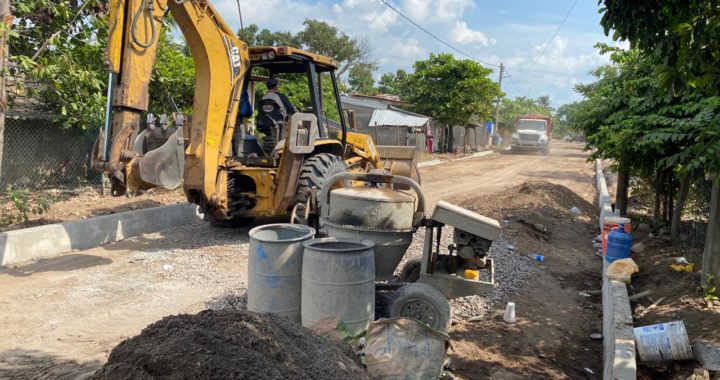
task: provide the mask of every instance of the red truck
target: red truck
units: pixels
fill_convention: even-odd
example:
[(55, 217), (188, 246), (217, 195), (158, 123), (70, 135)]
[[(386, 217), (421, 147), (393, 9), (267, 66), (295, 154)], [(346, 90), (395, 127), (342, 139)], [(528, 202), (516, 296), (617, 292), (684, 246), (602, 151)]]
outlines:
[(516, 129), (512, 136), (511, 147), (511, 151), (528, 150), (533, 150), (540, 151), (545, 155), (549, 154), (553, 128), (552, 118), (541, 114), (529, 114), (517, 118), (515, 124)]

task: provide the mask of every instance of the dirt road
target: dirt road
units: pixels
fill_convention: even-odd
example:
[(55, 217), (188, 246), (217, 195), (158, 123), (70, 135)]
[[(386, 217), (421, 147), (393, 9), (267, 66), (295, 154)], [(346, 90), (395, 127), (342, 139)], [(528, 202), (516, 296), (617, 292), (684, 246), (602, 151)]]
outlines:
[[(237, 299), (231, 296), (246, 284), (247, 229), (233, 230), (211, 228), (204, 224), (196, 224), (157, 233), (20, 267), (0, 269), (0, 358), (0, 378), (77, 378), (90, 374), (104, 362), (110, 350), (125, 338), (138, 334), (142, 328), (164, 316), (180, 313), (193, 313), (212, 306), (216, 302), (232, 302)], [(592, 172), (579, 145), (559, 143), (550, 156), (494, 154), (490, 156), (447, 163), (422, 169), (423, 185), (431, 205), (439, 199), (456, 199), (494, 193), (529, 180), (544, 180), (566, 186), (589, 201), (593, 197)], [(477, 351), (478, 341), (467, 348)]]

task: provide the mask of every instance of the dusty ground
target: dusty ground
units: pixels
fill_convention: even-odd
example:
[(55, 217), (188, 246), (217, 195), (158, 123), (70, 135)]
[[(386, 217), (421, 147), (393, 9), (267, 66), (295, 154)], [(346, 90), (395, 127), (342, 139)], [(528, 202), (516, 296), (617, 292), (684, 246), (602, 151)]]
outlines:
[[(232, 230), (212, 228), (202, 223), (165, 231), (20, 267), (0, 269), (0, 378), (74, 378), (88, 376), (105, 361), (111, 349), (124, 339), (138, 334), (143, 327), (168, 315), (198, 312), (239, 291), (246, 284), (247, 229)], [(504, 207), (501, 193), (498, 206), (491, 203), (484, 210), (495, 210), (512, 222), (507, 227), (520, 255), (540, 247), (549, 259), (540, 265), (540, 275), (531, 279), (517, 297), (519, 323), (507, 326), (495, 316), (485, 322), (460, 324), (453, 328), (453, 372), (464, 378), (524, 378), (529, 376), (555, 378), (583, 378), (585, 366), (598, 373), (600, 367), (599, 342), (589, 341), (588, 334), (595, 331), (599, 320), (598, 297), (586, 299), (578, 295), (578, 290), (599, 288), (598, 261), (590, 261), (591, 233), (583, 229), (593, 221), (580, 219), (573, 223), (564, 215), (547, 214), (539, 203)], [(530, 180), (542, 180), (563, 185), (590, 202), (594, 196), (592, 170), (581, 151), (581, 145), (557, 143), (550, 156), (497, 154), (422, 168), (423, 184), (431, 205), (439, 199), (464, 199), (497, 193)], [(554, 237), (545, 242), (525, 231), (512, 207), (523, 210), (530, 215), (539, 214)]]
[[(51, 194), (55, 201), (45, 213), (38, 215), (30, 215), (28, 223), (16, 224), (4, 227), (0, 225), (0, 231), (17, 229), (81, 219), (95, 216), (178, 203), (187, 201), (182, 189), (171, 190), (153, 189), (139, 196), (133, 197), (123, 197), (102, 196), (100, 188), (92, 187), (85, 187), (71, 190), (51, 190), (41, 193), (33, 193), (33, 196), (42, 196), (45, 192)], [(12, 210), (8, 200), (0, 197), (0, 207), (4, 207), (8, 211)]]

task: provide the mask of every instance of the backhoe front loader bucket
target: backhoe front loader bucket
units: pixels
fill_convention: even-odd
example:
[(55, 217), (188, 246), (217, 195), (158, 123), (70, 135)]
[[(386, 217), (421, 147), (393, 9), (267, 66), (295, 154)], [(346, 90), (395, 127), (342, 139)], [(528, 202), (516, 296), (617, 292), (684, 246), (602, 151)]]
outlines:
[(384, 169), (389, 171), (393, 175), (409, 177), (418, 183), (421, 183), (420, 175), (416, 159), (416, 147), (412, 146), (375, 146), (384, 165)]

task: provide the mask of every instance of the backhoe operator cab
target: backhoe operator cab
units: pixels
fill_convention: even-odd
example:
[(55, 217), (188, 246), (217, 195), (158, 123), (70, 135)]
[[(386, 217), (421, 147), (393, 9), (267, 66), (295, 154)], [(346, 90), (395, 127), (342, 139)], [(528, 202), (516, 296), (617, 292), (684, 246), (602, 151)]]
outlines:
[[(328, 116), (323, 101), (334, 101), (336, 110), (342, 110), (335, 71), (339, 64), (330, 58), (289, 47), (253, 47), (249, 49), (250, 67), (246, 73), (244, 94), (257, 113), (253, 123), (242, 123), (238, 120), (234, 137), (233, 154), (228, 160), (228, 219), (242, 220), (248, 218), (283, 214), (297, 203), (305, 200), (311, 187), (320, 187), (326, 177), (346, 170), (348, 165), (344, 162), (347, 131), (348, 127), (343, 112)], [(272, 99), (261, 100), (263, 93), (256, 93), (256, 84), (265, 82), (269, 78), (277, 78), (282, 85), (284, 78), (306, 78), (307, 103), (294, 105), (304, 111), (286, 116), (279, 110), (280, 106)], [(329, 80), (333, 95), (332, 99), (323, 99), (323, 79)], [(363, 160), (365, 165), (374, 166), (375, 162)], [(252, 128), (261, 133), (252, 134)], [(239, 119), (244, 116), (241, 109)]]

